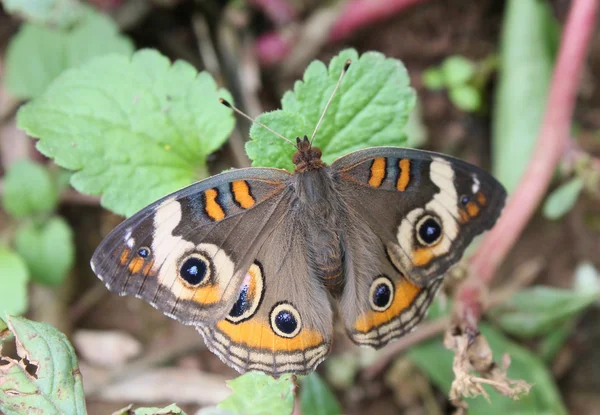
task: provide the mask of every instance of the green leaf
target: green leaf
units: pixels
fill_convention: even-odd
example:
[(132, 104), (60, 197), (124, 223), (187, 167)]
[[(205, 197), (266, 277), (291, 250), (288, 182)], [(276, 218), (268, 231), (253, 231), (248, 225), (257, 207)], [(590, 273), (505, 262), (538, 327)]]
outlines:
[(451, 56), (444, 61), (441, 67), (442, 75), (447, 86), (450, 87), (462, 86), (472, 79), (475, 73), (475, 65), (469, 60), (461, 56)]
[(130, 58), (115, 55), (97, 58), (78, 69), (69, 70), (51, 85), (43, 96), (21, 108), (18, 114), (18, 125), (32, 136), (41, 138), (36, 147), (44, 154), (54, 159), (58, 165), (77, 172), (70, 178), (73, 187), (83, 193), (95, 195), (102, 194), (102, 204), (112, 211), (129, 216), (156, 199), (206, 176), (206, 157), (220, 147), (227, 139), (234, 126), (234, 119), (230, 111), (218, 102), (218, 96), (231, 100), (228, 92), (218, 88), (211, 76), (204, 72), (199, 74), (189, 63), (178, 61), (171, 65), (167, 58), (152, 50), (142, 50)]
[(75, 252), (73, 232), (68, 223), (61, 217), (54, 217), (40, 226), (29, 224), (21, 225), (16, 234), (15, 245), (17, 252), (24, 258), (33, 280), (37, 282), (49, 285), (57, 285), (63, 282), (72, 268), (75, 258)]
[(569, 319), (578, 314), (592, 303), (600, 298), (600, 290), (582, 292), (543, 286), (537, 286), (519, 291), (503, 304), (493, 309), (489, 313), (505, 331), (521, 338), (530, 338), (548, 334)]
[[(306, 70), (302, 81), (297, 81), (293, 91), (289, 91), (282, 97), (282, 109), (259, 116), (258, 120), (291, 140), (306, 135), (310, 137), (337, 82), (347, 59), (351, 59), (352, 63), (328, 109), (314, 142), (323, 152), (323, 160), (328, 163), (349, 152), (367, 147), (385, 145), (399, 145), (405, 142), (406, 136), (403, 131), (410, 113), (416, 102), (415, 92), (409, 85), (409, 78), (405, 67), (399, 60), (388, 58), (378, 52), (368, 52), (359, 57), (355, 50), (348, 48), (332, 59), (328, 68), (320, 61), (313, 61)], [(294, 169), (291, 159), (295, 148), (258, 125), (254, 124), (250, 131), (251, 141), (246, 144), (246, 150), (254, 165), (284, 168), (290, 170)]]
[(492, 139), (493, 173), (511, 193), (515, 189), (531, 157), (543, 116), (553, 65), (554, 57), (549, 47), (545, 47), (548, 41), (548, 26), (552, 16), (548, 9), (550, 4), (536, 0), (509, 0), (506, 7), (501, 39), (500, 67), (499, 80), (497, 85), (492, 123)]
[(327, 385), (320, 377), (317, 373), (313, 373), (301, 379), (300, 386), (300, 401), (301, 411), (303, 414), (324, 415), (338, 415), (342, 413), (342, 409), (334, 395)]
[[(509, 354), (512, 362), (508, 370), (508, 376), (512, 379), (522, 379), (529, 383), (534, 385), (530, 392), (518, 400), (513, 400), (500, 394), (488, 386), (484, 386), (490, 396), (491, 402), (487, 402), (483, 396), (471, 399), (467, 399), (470, 415), (539, 414), (563, 414), (567, 413), (551, 374), (540, 359), (528, 350), (509, 340), (491, 326), (484, 324), (480, 324), (479, 328), (488, 341), (497, 359), (505, 353)], [(411, 360), (428, 375), (432, 382), (446, 394), (448, 394), (454, 377), (452, 369), (453, 353), (445, 348), (440, 340), (432, 340), (410, 349), (407, 354)]]
[(545, 217), (552, 220), (556, 220), (562, 217), (572, 209), (584, 187), (584, 180), (579, 177), (575, 177), (554, 190), (547, 198), (543, 205), (542, 212)]
[(4, 247), (0, 247), (0, 315), (4, 315), (4, 313), (13, 314), (21, 314), (25, 312), (28, 306), (27, 283), (29, 279), (29, 275), (27, 267), (23, 259), (16, 253)]
[(113, 413), (112, 415), (186, 415), (184, 411), (174, 404), (168, 406), (163, 408), (155, 407), (147, 407), (132, 409), (133, 405), (130, 405), (120, 410)]
[(58, 202), (58, 196), (56, 187), (49, 173), (45, 167), (39, 164), (26, 160), (22, 160), (11, 165), (5, 177), (5, 187), (3, 201), (3, 206), (7, 213), (17, 218), (21, 218), (29, 216), (48, 214), (55, 210)]
[[(8, 317), (8, 324), (15, 337), (17, 344), (17, 351), (21, 360), (16, 360), (5, 356), (1, 357), (7, 364), (0, 365), (0, 409), (7, 415), (31, 413), (42, 415), (66, 414), (81, 415), (86, 414), (83, 386), (74, 349), (64, 335), (48, 324), (30, 321), (19, 317)], [(35, 365), (35, 370), (31, 372), (31, 365)]]
[(422, 74), (422, 80), (425, 87), (431, 90), (440, 90), (446, 87), (446, 82), (444, 78), (444, 75), (441, 69), (437, 67), (432, 67), (426, 69)]
[(474, 112), (480, 109), (481, 105), (481, 95), (478, 89), (472, 86), (468, 85), (463, 85), (452, 87), (449, 91), (449, 95), (450, 99), (455, 106), (459, 109), (468, 112)]
[(119, 34), (117, 25), (107, 16), (94, 12), (90, 8), (85, 17), (72, 28), (67, 30), (54, 30), (31, 24), (24, 24), (18, 33), (12, 39), (8, 47), (6, 55), (6, 68), (5, 85), (10, 92), (17, 97), (27, 99), (40, 96), (55, 78), (67, 69), (78, 66), (95, 57), (111, 53), (116, 53), (127, 55), (133, 54), (133, 45), (130, 40)]
[(574, 332), (575, 327), (574, 320), (570, 319), (561, 325), (556, 327), (543, 338), (538, 346), (537, 355), (546, 362), (552, 362), (552, 361), (565, 343)]
[(84, 8), (79, 1), (75, 0), (1, 0), (6, 12), (17, 15), (32, 23), (41, 24), (51, 26), (65, 27), (74, 23), (84, 15)]
[(227, 382), (228, 386), (233, 390), (233, 394), (218, 405), (217, 408), (229, 411), (233, 414), (248, 415), (290, 415), (293, 409), (295, 385), (291, 375), (284, 375), (277, 379), (265, 374), (257, 372), (249, 372), (245, 374)]

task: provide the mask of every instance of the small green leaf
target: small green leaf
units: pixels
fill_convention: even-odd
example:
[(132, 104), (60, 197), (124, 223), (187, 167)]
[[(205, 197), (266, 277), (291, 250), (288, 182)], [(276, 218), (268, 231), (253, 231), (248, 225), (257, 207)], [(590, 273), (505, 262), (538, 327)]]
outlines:
[[(486, 401), (483, 396), (467, 400), (469, 407), (468, 414), (473, 415), (537, 414), (563, 414), (567, 413), (551, 374), (540, 359), (528, 350), (509, 340), (491, 326), (480, 323), (479, 328), (488, 341), (497, 360), (505, 353), (509, 354), (512, 362), (508, 370), (508, 376), (512, 379), (521, 379), (534, 385), (529, 393), (518, 400), (513, 400), (503, 396), (488, 386), (484, 386), (490, 396), (491, 402)], [(454, 375), (452, 370), (453, 358), (453, 353), (444, 347), (440, 340), (432, 340), (410, 349), (407, 354), (411, 360), (428, 375), (434, 384), (447, 394), (450, 390)]]
[(491, 310), (490, 314), (504, 330), (513, 335), (522, 338), (530, 338), (547, 334), (578, 314), (592, 303), (600, 298), (600, 291), (590, 291), (582, 292), (543, 286), (537, 286), (519, 291), (503, 304)]
[(102, 204), (112, 211), (129, 216), (156, 199), (206, 176), (206, 157), (220, 147), (227, 139), (234, 126), (234, 119), (230, 111), (218, 102), (218, 96), (231, 100), (228, 92), (218, 88), (211, 76), (206, 71), (199, 74), (189, 63), (178, 61), (171, 65), (167, 58), (152, 50), (141, 50), (131, 58), (114, 55), (94, 59), (80, 68), (70, 70), (58, 78), (47, 90), (43, 96), (22, 107), (18, 114), (18, 125), (32, 136), (41, 138), (36, 147), (44, 154), (54, 159), (58, 165), (76, 171), (71, 179), (73, 187), (83, 193), (95, 195), (102, 194)]
[(27, 99), (40, 96), (55, 78), (67, 69), (81, 65), (94, 57), (112, 53), (127, 55), (133, 54), (133, 46), (131, 41), (118, 33), (118, 27), (110, 18), (89, 9), (84, 18), (72, 28), (63, 30), (55, 30), (32, 24), (24, 24), (17, 35), (13, 37), (8, 47), (6, 55), (6, 70), (5, 83), (8, 90), (18, 98)]
[(6, 12), (17, 15), (32, 23), (41, 24), (51, 26), (65, 27), (74, 23), (84, 15), (85, 10), (79, 1), (75, 0), (2, 0), (1, 2), (4, 6)]
[(277, 379), (265, 374), (257, 372), (250, 372), (236, 378), (227, 382), (228, 386), (233, 390), (233, 394), (218, 405), (217, 408), (229, 411), (235, 415), (290, 415), (293, 409), (295, 384), (290, 375), (284, 375)]
[(481, 108), (481, 101), (482, 101), (480, 92), (475, 87), (468, 85), (462, 85), (453, 87), (449, 91), (449, 95), (450, 99), (455, 106), (459, 109), (463, 111), (470, 112), (475, 112)]
[(432, 67), (426, 69), (422, 74), (422, 80), (425, 87), (431, 90), (438, 90), (442, 89), (446, 86), (446, 82), (444, 78), (444, 75), (441, 69), (437, 67)]
[(25, 312), (28, 306), (27, 283), (29, 279), (29, 275), (27, 267), (23, 259), (16, 253), (4, 247), (0, 247), (0, 316), (5, 313), (17, 315)]
[(301, 411), (303, 414), (326, 415), (338, 415), (342, 413), (342, 409), (336, 398), (325, 382), (323, 381), (317, 373), (313, 373), (301, 379), (300, 386), (300, 401)]
[(444, 61), (441, 67), (441, 72), (447, 86), (452, 87), (461, 86), (468, 82), (475, 75), (475, 65), (469, 60), (461, 56), (451, 56)]
[(11, 165), (5, 177), (5, 187), (3, 201), (4, 209), (11, 215), (17, 218), (21, 218), (29, 216), (38, 215), (49, 214), (56, 208), (58, 201), (58, 196), (56, 187), (49, 173), (45, 167), (39, 164), (26, 160), (22, 160)]
[(494, 110), (492, 121), (492, 139), (493, 173), (507, 189), (511, 193), (516, 188), (530, 160), (541, 124), (553, 68), (554, 55), (548, 47), (548, 26), (554, 19), (549, 3), (536, 0), (508, 0), (506, 4), (501, 38), (500, 69), (495, 95)]
[[(351, 59), (352, 63), (328, 109), (314, 142), (323, 152), (323, 160), (328, 163), (349, 152), (370, 146), (387, 145), (400, 145), (407, 139), (404, 130), (410, 112), (415, 105), (416, 98), (414, 90), (409, 86), (409, 78), (405, 67), (401, 62), (376, 52), (368, 52), (359, 57), (355, 50), (349, 49), (343, 51), (332, 59), (328, 68), (320, 61), (313, 61), (306, 70), (302, 81), (297, 81), (293, 91), (287, 91), (282, 100), (282, 110), (260, 115), (257, 120), (292, 140), (305, 135), (310, 137), (337, 82), (347, 59)], [(255, 124), (250, 131), (251, 141), (246, 144), (246, 149), (255, 166), (267, 166), (293, 170), (292, 155), (296, 149), (263, 128)]]
[(18, 253), (24, 258), (33, 280), (37, 282), (49, 285), (57, 285), (63, 282), (72, 268), (75, 258), (75, 252), (73, 232), (68, 223), (62, 217), (53, 217), (41, 226), (33, 224), (20, 225), (15, 238), (15, 246)]
[(574, 332), (575, 321), (571, 319), (561, 325), (557, 326), (542, 339), (538, 347), (537, 355), (546, 362), (552, 362), (552, 361), (565, 343)]
[(543, 206), (542, 212), (545, 217), (552, 220), (556, 220), (562, 217), (572, 209), (584, 187), (584, 180), (579, 177), (574, 177), (569, 181), (556, 188), (547, 198)]
[[(176, 405), (172, 404), (168, 406), (163, 408), (154, 407), (138, 408), (132, 411), (134, 415), (185, 415), (185, 412)], [(126, 413), (123, 415), (127, 415), (130, 413)]]
[[(75, 352), (65, 335), (48, 324), (30, 321), (19, 317), (8, 317), (8, 324), (15, 337), (20, 361), (6, 356), (1, 357), (8, 364), (0, 365), (0, 408), (6, 415), (32, 413), (43, 415), (66, 414), (81, 415), (86, 414), (84, 392)], [(35, 366), (34, 373), (29, 370), (31, 365)]]

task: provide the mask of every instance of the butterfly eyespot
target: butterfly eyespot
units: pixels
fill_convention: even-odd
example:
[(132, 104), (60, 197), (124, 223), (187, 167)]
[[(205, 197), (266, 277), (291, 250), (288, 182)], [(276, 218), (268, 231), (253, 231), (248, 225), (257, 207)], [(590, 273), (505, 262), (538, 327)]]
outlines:
[(426, 215), (419, 220), (416, 227), (417, 233), (416, 231), (417, 238), (420, 244), (426, 246), (430, 246), (434, 244), (440, 240), (442, 235), (442, 226), (440, 220), (430, 215)]
[(206, 257), (196, 254), (194, 254), (183, 261), (180, 267), (179, 272), (180, 277), (190, 286), (198, 286), (209, 279), (211, 274), (210, 263)]
[(466, 195), (462, 195), (460, 198), (461, 203), (464, 207), (465, 206), (469, 203), (470, 199), (470, 197)]
[(301, 320), (298, 312), (290, 303), (277, 303), (271, 311), (270, 316), (271, 329), (279, 336), (286, 338), (293, 338), (301, 331)]
[(264, 279), (261, 265), (257, 260), (249, 269), (243, 282), (236, 302), (235, 302), (226, 319), (235, 324), (239, 323), (248, 319), (255, 314), (262, 300), (264, 293)]
[(390, 307), (393, 302), (394, 298), (394, 286), (391, 280), (384, 276), (380, 276), (373, 281), (370, 288), (370, 305), (373, 310), (381, 312), (386, 310)]
[(149, 254), (151, 253), (150, 249), (146, 247), (142, 247), (137, 251), (137, 255), (142, 258), (146, 258), (151, 255)]

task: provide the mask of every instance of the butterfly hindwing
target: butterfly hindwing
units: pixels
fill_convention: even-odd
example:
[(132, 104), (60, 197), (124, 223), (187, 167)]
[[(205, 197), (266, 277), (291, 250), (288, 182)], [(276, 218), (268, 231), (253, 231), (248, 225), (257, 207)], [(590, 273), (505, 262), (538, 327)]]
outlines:
[(301, 218), (292, 214), (279, 221), (266, 239), (260, 244), (260, 248), (242, 283), (237, 300), (226, 317), (214, 325), (197, 327), (209, 348), (230, 366), (241, 372), (256, 370), (276, 376), (286, 373), (304, 374), (313, 370), (328, 354), (331, 342), (333, 317), (327, 293), (320, 281), (312, 276), (307, 256), (306, 240), (300, 236)]
[(261, 242), (266, 238), (273, 226), (286, 212), (285, 198), (290, 198), (284, 184), (290, 173), (281, 170), (252, 168), (223, 173), (197, 183), (157, 201), (123, 222), (109, 234), (95, 252), (91, 262), (92, 268), (109, 289), (121, 295), (134, 295), (144, 299), (164, 313), (186, 324), (205, 324), (214, 322), (226, 315), (235, 301), (245, 275), (255, 257)]

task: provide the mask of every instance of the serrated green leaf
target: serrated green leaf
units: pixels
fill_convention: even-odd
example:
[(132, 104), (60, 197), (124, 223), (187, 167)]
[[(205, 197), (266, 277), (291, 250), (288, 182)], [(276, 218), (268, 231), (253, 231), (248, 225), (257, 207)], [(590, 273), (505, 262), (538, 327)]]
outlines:
[(595, 301), (600, 298), (600, 291), (594, 291), (582, 292), (543, 286), (537, 286), (519, 291), (503, 304), (491, 310), (490, 314), (504, 330), (513, 335), (522, 338), (530, 338), (547, 334), (571, 318), (575, 316)]
[(474, 112), (480, 109), (481, 105), (481, 95), (479, 91), (474, 87), (470, 85), (462, 85), (453, 87), (449, 91), (449, 96), (452, 103), (459, 109), (463, 111), (470, 112)]
[(116, 213), (128, 216), (160, 197), (187, 185), (206, 175), (206, 157), (225, 142), (234, 126), (234, 119), (230, 111), (218, 102), (218, 96), (231, 101), (228, 91), (218, 88), (211, 76), (205, 72), (199, 74), (190, 64), (177, 60), (172, 66), (167, 58), (152, 50), (141, 50), (130, 58), (114, 55), (94, 59), (80, 68), (70, 70), (58, 78), (41, 97), (21, 108), (18, 114), (18, 125), (32, 136), (41, 138), (36, 147), (44, 154), (54, 159), (58, 165), (76, 171), (70, 180), (73, 187), (83, 193), (95, 195), (102, 194), (102, 205)]
[(475, 74), (475, 65), (469, 60), (461, 56), (452, 56), (445, 59), (441, 67), (442, 75), (448, 87), (454, 87), (463, 85), (469, 81)]
[(41, 24), (51, 26), (65, 27), (74, 23), (84, 15), (85, 10), (79, 1), (75, 0), (1, 0), (6, 12), (17, 15), (32, 23)]
[[(551, 374), (540, 359), (528, 350), (509, 340), (491, 326), (480, 323), (479, 328), (488, 341), (496, 359), (500, 358), (503, 354), (508, 353), (511, 358), (511, 364), (508, 370), (508, 376), (512, 379), (521, 379), (534, 385), (529, 394), (523, 396), (518, 400), (513, 400), (500, 394), (488, 386), (484, 386), (490, 396), (491, 402), (486, 401), (483, 396), (466, 400), (469, 406), (468, 414), (473, 415), (538, 414), (563, 414), (567, 413)], [(444, 347), (440, 340), (432, 340), (412, 348), (408, 352), (409, 358), (426, 373), (433, 383), (445, 393), (449, 392), (454, 376), (452, 369), (453, 353)]]
[(556, 188), (545, 200), (542, 210), (544, 217), (552, 220), (556, 220), (562, 217), (572, 209), (584, 187), (584, 180), (579, 177), (574, 177), (569, 181)]
[[(17, 351), (22, 360), (15, 360), (5, 356), (1, 358), (9, 364), (0, 365), (0, 408), (6, 415), (32, 413), (43, 415), (65, 414), (80, 415), (86, 414), (85, 403), (82, 381), (75, 353), (66, 336), (48, 324), (30, 321), (24, 318), (16, 317), (8, 317), (8, 324), (15, 337), (17, 344)], [(27, 361), (36, 366), (36, 371), (32, 374), (27, 369)]]
[(445, 88), (446, 84), (443, 73), (441, 69), (437, 67), (432, 67), (426, 69), (422, 74), (422, 80), (425, 87), (432, 90), (439, 90)]
[(112, 53), (117, 53), (129, 56), (133, 53), (133, 44), (129, 39), (119, 34), (117, 25), (108, 17), (89, 9), (85, 16), (73, 28), (62, 30), (55, 30), (32, 24), (24, 24), (18, 33), (11, 40), (6, 53), (6, 68), (5, 85), (12, 94), (19, 98), (28, 99), (40, 96), (50, 84), (56, 78), (64, 71), (87, 62), (92, 58)]
[(509, 0), (506, 5), (501, 40), (500, 67), (499, 80), (495, 94), (494, 112), (492, 121), (493, 169), (494, 176), (499, 179), (509, 192), (514, 191), (531, 157), (543, 116), (553, 65), (554, 56), (548, 47), (548, 30), (549, 20), (553, 19), (548, 3), (535, 0)]
[[(297, 81), (293, 91), (289, 91), (282, 97), (282, 110), (259, 116), (258, 120), (291, 140), (306, 135), (310, 137), (337, 82), (347, 59), (351, 59), (352, 63), (328, 109), (314, 142), (323, 152), (323, 160), (328, 163), (349, 152), (367, 147), (385, 145), (400, 145), (407, 139), (404, 130), (409, 114), (416, 102), (415, 92), (409, 85), (409, 78), (405, 67), (399, 60), (388, 58), (378, 52), (368, 52), (359, 57), (355, 50), (348, 48), (332, 59), (328, 68), (320, 61), (313, 61), (306, 70), (302, 81)], [(283, 168), (290, 170), (294, 169), (291, 159), (295, 149), (263, 128), (255, 125), (250, 130), (251, 141), (246, 144), (246, 149), (255, 166), (265, 166)]]
[(53, 217), (42, 225), (28, 224), (21, 225), (16, 234), (15, 241), (16, 250), (24, 258), (32, 278), (35, 282), (51, 285), (57, 285), (63, 282), (72, 268), (75, 258), (75, 252), (73, 232), (68, 223), (61, 217)]
[(23, 259), (16, 253), (4, 247), (0, 247), (0, 315), (5, 313), (17, 315), (25, 312), (28, 306), (27, 285), (29, 279), (29, 275), (27, 267)]
[(49, 173), (45, 167), (37, 163), (27, 160), (23, 160), (14, 163), (10, 166), (5, 177), (5, 185), (3, 201), (3, 206), (6, 212), (14, 217), (19, 218), (36, 215), (42, 215), (51, 213), (56, 208), (58, 201), (58, 196), (56, 187)]
[(295, 386), (293, 381), (291, 375), (284, 375), (277, 379), (265, 374), (257, 372), (249, 372), (245, 374), (227, 382), (228, 386), (233, 390), (233, 394), (227, 398), (217, 406), (220, 409), (226, 410), (236, 415), (288, 415), (292, 413), (294, 402), (294, 394)]
[(325, 382), (323, 381), (317, 373), (313, 373), (301, 379), (300, 386), (300, 401), (301, 411), (303, 414), (322, 415), (338, 415), (342, 413), (342, 409), (336, 398)]

